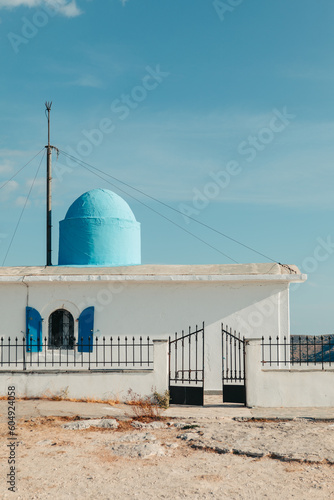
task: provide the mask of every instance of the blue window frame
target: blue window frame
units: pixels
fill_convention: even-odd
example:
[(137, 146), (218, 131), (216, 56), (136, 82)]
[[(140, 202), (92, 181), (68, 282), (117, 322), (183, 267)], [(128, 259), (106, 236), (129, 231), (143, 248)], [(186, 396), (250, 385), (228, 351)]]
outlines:
[(27, 352), (42, 352), (42, 319), (40, 313), (35, 309), (31, 307), (26, 307), (26, 348)]
[(92, 352), (93, 350), (94, 321), (94, 308), (95, 307), (91, 306), (82, 311), (79, 317), (79, 329), (78, 348), (78, 352)]

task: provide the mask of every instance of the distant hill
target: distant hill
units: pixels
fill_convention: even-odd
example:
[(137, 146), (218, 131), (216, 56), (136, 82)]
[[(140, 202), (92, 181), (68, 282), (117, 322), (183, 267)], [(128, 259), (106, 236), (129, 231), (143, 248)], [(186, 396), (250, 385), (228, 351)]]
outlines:
[(327, 363), (332, 362), (334, 365), (334, 334), (319, 336), (291, 335), (290, 358), (291, 362), (296, 363), (323, 363), (321, 362)]

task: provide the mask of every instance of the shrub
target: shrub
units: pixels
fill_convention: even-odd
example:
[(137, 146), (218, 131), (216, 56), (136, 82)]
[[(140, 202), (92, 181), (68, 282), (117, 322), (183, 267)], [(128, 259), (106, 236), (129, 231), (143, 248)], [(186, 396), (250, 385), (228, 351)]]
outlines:
[(131, 406), (132, 413), (133, 418), (140, 420), (146, 420), (144, 419), (155, 420), (161, 418), (162, 407), (157, 403), (149, 396), (143, 397), (135, 393), (130, 389), (128, 392), (129, 398), (126, 403)]
[(160, 408), (167, 409), (169, 408), (170, 397), (170, 393), (167, 389), (163, 394), (161, 394), (155, 391), (153, 394), (154, 397), (157, 403)]

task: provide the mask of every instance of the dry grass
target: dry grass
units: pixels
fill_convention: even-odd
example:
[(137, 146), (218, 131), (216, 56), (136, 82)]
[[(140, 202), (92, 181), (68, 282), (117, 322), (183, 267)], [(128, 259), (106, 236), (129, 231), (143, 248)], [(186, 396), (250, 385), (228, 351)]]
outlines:
[(155, 403), (150, 396), (142, 397), (131, 390), (130, 389), (129, 393), (129, 398), (126, 403), (131, 407), (131, 415), (128, 415), (136, 420), (147, 421), (158, 420), (162, 418), (161, 416), (162, 408), (156, 403)]
[[(16, 401), (33, 400), (38, 400), (61, 401), (77, 402), (86, 403), (99, 403), (108, 405), (113, 406), (120, 404), (120, 400), (118, 398), (112, 399), (104, 400), (93, 398), (72, 398), (64, 397), (61, 395), (46, 394), (40, 397), (16, 397)], [(8, 400), (8, 396), (0, 396), (0, 400)]]

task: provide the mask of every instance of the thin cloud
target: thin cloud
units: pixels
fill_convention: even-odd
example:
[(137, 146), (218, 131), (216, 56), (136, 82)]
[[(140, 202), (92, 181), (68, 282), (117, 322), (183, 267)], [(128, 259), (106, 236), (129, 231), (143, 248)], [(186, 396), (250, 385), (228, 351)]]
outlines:
[(46, 180), (43, 178), (39, 178), (35, 179), (27, 179), (26, 181), (26, 185), (29, 189), (33, 186), (33, 190), (34, 196), (40, 196), (45, 194)]
[(2, 8), (13, 9), (19, 7), (28, 7), (30, 8), (45, 7), (49, 9), (66, 17), (75, 17), (81, 14), (82, 12), (77, 5), (75, 0), (0, 0), (0, 9)]
[(28, 151), (22, 150), (17, 150), (7, 149), (3, 148), (2, 150), (0, 147), (0, 156), (1, 158), (12, 157), (24, 157), (24, 159), (27, 155), (31, 155), (32, 151), (26, 150)]
[(92, 75), (85, 75), (70, 83), (70, 85), (75, 86), (85, 87), (96, 88), (100, 88), (102, 87), (102, 83), (99, 79)]
[(31, 201), (29, 199), (27, 202), (27, 198), (23, 196), (18, 196), (15, 201), (15, 205), (20, 207), (29, 206), (31, 205)]
[(287, 78), (293, 79), (297, 79), (315, 81), (324, 81), (326, 82), (334, 80), (334, 71), (330, 67), (326, 68), (317, 67), (313, 66), (300, 66), (283, 66), (279, 68), (279, 72), (280, 76)]
[(19, 187), (19, 184), (15, 181), (11, 180), (13, 181), (8, 182), (2, 189), (1, 187), (4, 184), (0, 184), (0, 198), (0, 202), (5, 202), (10, 198), (11, 194), (15, 192)]
[(7, 174), (12, 172), (12, 167), (8, 164), (10, 163), (0, 163), (0, 175)]
[[(266, 145), (263, 151), (259, 151), (254, 161), (250, 162), (238, 150), (239, 142), (247, 140), (249, 135), (254, 135), (271, 121), (272, 113), (259, 114), (247, 113), (241, 114), (237, 111), (223, 114), (207, 115), (180, 114), (172, 118), (160, 114), (146, 119), (141, 116), (126, 123), (118, 124), (117, 139), (112, 145), (114, 158), (113, 175), (164, 201), (192, 203), (194, 196), (194, 189), (203, 193), (213, 181), (211, 173), (225, 172), (228, 161), (237, 161), (241, 169), (239, 175), (232, 175), (227, 185), (218, 189), (215, 197), (210, 199), (210, 203), (247, 203), (255, 205), (284, 206), (303, 208), (333, 209), (333, 199), (331, 191), (334, 178), (332, 163), (332, 139), (334, 122), (306, 122), (298, 120), (298, 116), (281, 134), (277, 134), (271, 143)], [(131, 154), (123, 158), (129, 136), (136, 155), (135, 169)], [(101, 146), (107, 155), (110, 147), (106, 139), (105, 144)], [(163, 185), (157, 171), (157, 167), (163, 174)]]
[[(3, 187), (2, 191), (7, 192), (5, 193), (10, 193), (18, 189), (19, 185), (16, 181), (12, 180), (5, 184), (7, 185)], [(0, 187), (1, 189), (1, 184)]]

